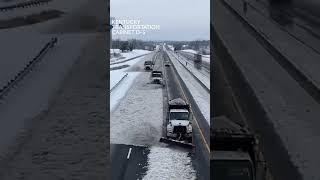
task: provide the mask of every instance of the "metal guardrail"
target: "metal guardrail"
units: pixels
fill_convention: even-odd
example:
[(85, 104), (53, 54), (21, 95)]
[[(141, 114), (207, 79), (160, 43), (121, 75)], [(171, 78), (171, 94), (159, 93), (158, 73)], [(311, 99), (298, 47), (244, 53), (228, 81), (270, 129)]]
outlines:
[(145, 56), (151, 54), (152, 52), (149, 53), (141, 55), (131, 58), (121, 61), (117, 62), (110, 63), (110, 65), (113, 65), (122, 63), (132, 60)]
[(16, 9), (23, 8), (27, 8), (49, 3), (52, 0), (33, 0), (35, 1), (31, 1), (20, 3), (13, 5), (6, 6), (0, 7), (0, 12), (2, 12)]
[[(183, 56), (184, 56), (185, 59), (188, 59), (192, 61), (194, 60), (188, 58), (191, 58), (189, 57), (185, 57), (189, 55), (195, 55), (194, 54), (194, 53), (182, 51), (178, 51), (178, 53), (179, 53)], [(202, 60), (201, 67), (205, 69), (204, 70), (210, 74), (210, 65), (209, 67), (203, 64), (207, 64)], [(209, 58), (210, 60), (210, 57), (207, 57), (203, 55), (201, 55), (203, 60), (203, 58)], [(186, 55), (187, 53), (188, 55)]]
[(241, 14), (226, 0), (221, 0), (222, 4), (242, 23), (249, 32), (262, 46), (266, 48), (266, 49), (279, 65), (290, 74), (290, 75), (311, 97), (319, 103), (320, 103), (320, 85), (314, 81), (312, 77), (303, 71), (299, 67), (297, 64), (291, 61), (278, 49), (276, 47), (270, 39), (254, 25), (247, 18)]
[(184, 65), (175, 54), (171, 52), (171, 53), (179, 62), (190, 74), (194, 77), (205, 90), (209, 93), (210, 93), (210, 89), (200, 80), (199, 79), (198, 77), (197, 77), (186, 67)]
[(113, 90), (128, 76), (128, 73), (127, 73), (120, 79), (121, 80), (117, 82), (116, 85), (114, 85), (110, 90), (110, 94), (112, 91)]
[(22, 80), (27, 74), (31, 72), (33, 67), (42, 60), (43, 56), (49, 51), (49, 49), (53, 48), (54, 46), (57, 42), (57, 37), (53, 38), (47, 43), (45, 45), (35, 57), (27, 63), (25, 67), (18, 72), (14, 77), (7, 82), (7, 84), (0, 88), (0, 99), (2, 99), (14, 86), (18, 84), (18, 82)]
[[(186, 93), (186, 98), (187, 102), (191, 105), (191, 111), (193, 116), (196, 117), (196, 116), (199, 118), (195, 118), (195, 121), (198, 128), (200, 132), (203, 132), (203, 142), (208, 145), (207, 147), (205, 144), (207, 151), (207, 153), (210, 153), (210, 148), (208, 147), (211, 145), (206, 142), (210, 142), (210, 131), (209, 125), (205, 119), (205, 118), (203, 115), (190, 91), (181, 77), (178, 72), (178, 71), (174, 65), (172, 66), (175, 74), (178, 79), (179, 82), (181, 82), (181, 85), (182, 91)], [(171, 51), (169, 49), (167, 54), (169, 57), (169, 53), (174, 53)], [(204, 133), (206, 132), (209, 132), (208, 134)], [(175, 55), (174, 58), (176, 58)], [(201, 121), (198, 121), (199, 120)], [(204, 129), (206, 130), (203, 130)]]

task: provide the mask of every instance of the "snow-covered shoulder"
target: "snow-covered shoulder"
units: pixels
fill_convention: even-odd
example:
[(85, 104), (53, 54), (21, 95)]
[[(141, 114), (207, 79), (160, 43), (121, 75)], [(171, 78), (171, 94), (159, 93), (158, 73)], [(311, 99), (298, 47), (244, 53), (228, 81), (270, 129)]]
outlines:
[(152, 52), (152, 51), (137, 49), (133, 49), (135, 50), (125, 52), (121, 52), (121, 50), (117, 49), (110, 49), (110, 54), (111, 56), (110, 63), (114, 63), (118, 61), (125, 61), (125, 60), (141, 56), (142, 55), (148, 54)]

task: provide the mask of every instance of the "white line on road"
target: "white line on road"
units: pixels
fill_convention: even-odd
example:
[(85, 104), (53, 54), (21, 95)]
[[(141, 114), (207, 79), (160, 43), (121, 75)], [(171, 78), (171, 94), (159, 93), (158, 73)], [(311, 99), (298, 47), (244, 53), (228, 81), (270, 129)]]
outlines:
[(132, 148), (129, 148), (129, 153), (128, 151), (127, 159), (131, 158), (130, 157), (131, 152)]

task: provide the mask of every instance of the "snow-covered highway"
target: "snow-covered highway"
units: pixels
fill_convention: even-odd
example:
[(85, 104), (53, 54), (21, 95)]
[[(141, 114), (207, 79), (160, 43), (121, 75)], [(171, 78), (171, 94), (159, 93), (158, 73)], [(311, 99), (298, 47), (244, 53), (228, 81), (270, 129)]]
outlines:
[[(181, 68), (175, 69), (176, 65), (164, 50), (160, 50), (138, 60), (129, 67), (125, 68), (123, 73), (136, 73), (135, 78), (130, 80), (132, 82), (123, 81), (116, 91), (111, 92), (111, 97), (116, 96), (115, 92), (124, 94), (116, 106), (112, 109), (110, 126), (111, 158), (112, 168), (121, 170), (113, 175), (113, 179), (120, 179), (124, 177), (133, 177), (136, 179), (178, 179), (182, 177), (185, 179), (204, 179), (209, 176), (209, 158), (207, 133), (204, 123), (209, 130), (208, 123), (198, 116), (203, 116), (197, 104), (192, 101), (192, 114), (194, 117), (193, 129), (194, 128), (194, 143), (196, 146), (195, 151), (191, 152), (188, 150), (158, 142), (160, 138), (165, 135), (165, 128), (166, 104), (169, 99), (178, 98), (182, 98), (188, 100), (193, 98), (191, 94), (186, 92), (187, 88), (179, 77), (180, 75), (177, 71), (181, 71)], [(155, 69), (164, 72), (165, 86), (154, 84), (150, 84), (150, 72), (144, 70), (143, 66), (143, 62), (149, 59), (155, 61)], [(164, 66), (164, 62), (168, 60), (172, 62), (172, 66)], [(130, 151), (138, 156), (131, 154), (129, 159), (127, 158)], [(120, 86), (127, 86), (121, 90)], [(159, 165), (159, 159), (161, 159), (161, 165)], [(208, 103), (206, 108), (210, 109)], [(205, 121), (200, 123), (195, 121)]]

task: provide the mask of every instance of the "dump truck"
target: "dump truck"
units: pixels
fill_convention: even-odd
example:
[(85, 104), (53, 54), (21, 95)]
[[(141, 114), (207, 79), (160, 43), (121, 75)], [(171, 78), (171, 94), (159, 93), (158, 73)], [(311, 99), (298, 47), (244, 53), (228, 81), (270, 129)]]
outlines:
[(153, 69), (153, 65), (154, 65), (153, 61), (146, 61), (145, 60), (144, 65), (145, 70), (152, 70)]
[(175, 99), (169, 100), (168, 105), (167, 115), (166, 122), (166, 137), (163, 137), (159, 140), (162, 142), (166, 142), (172, 144), (179, 145), (185, 147), (189, 147), (193, 148), (194, 146), (192, 143), (192, 139), (193, 135), (190, 111), (190, 105), (185, 101), (181, 98), (177, 98)]
[(151, 78), (150, 76), (151, 80), (151, 83), (164, 85), (163, 76), (162, 71), (155, 71), (155, 70), (151, 72)]
[(264, 160), (262, 160), (261, 155), (258, 149), (258, 142), (255, 136), (249, 132), (247, 128), (240, 126), (224, 116), (222, 116), (213, 118), (213, 123), (211, 126), (211, 138), (210, 147), (211, 145), (210, 163), (211, 179), (216, 180), (224, 179), (233, 180), (269, 180), (266, 169), (266, 164)]

